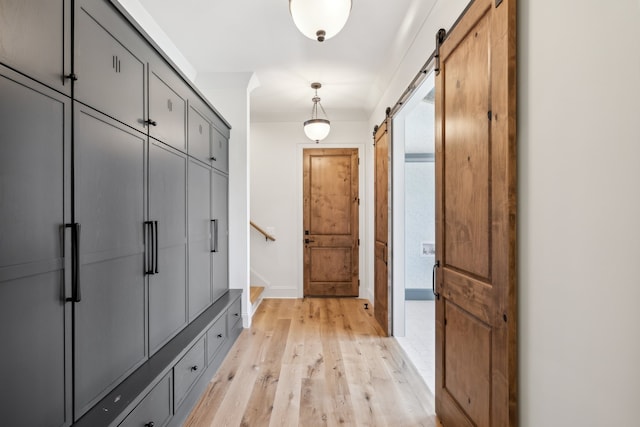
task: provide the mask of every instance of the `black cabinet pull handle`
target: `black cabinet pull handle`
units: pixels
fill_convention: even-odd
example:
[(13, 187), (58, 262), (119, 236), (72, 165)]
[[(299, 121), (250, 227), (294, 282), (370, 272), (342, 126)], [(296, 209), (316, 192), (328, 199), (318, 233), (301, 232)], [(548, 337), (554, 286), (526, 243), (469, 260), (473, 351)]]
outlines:
[(224, 336), (222, 334), (218, 334), (217, 337), (217, 338), (221, 338)]
[(158, 221), (153, 221), (154, 235), (154, 274), (158, 274), (159, 273), (158, 266), (158, 251), (159, 253), (158, 246)]
[(213, 161), (217, 161), (216, 157), (212, 157), (214, 156), (210, 157), (210, 160)]
[(236, 317), (239, 317), (239, 313), (234, 313), (235, 318)]
[(145, 124), (153, 126), (157, 126), (157, 122), (153, 120), (149, 119), (147, 120), (145, 120)]
[(432, 276), (432, 291), (434, 295), (437, 299), (440, 299), (440, 295), (436, 290), (436, 269), (440, 267), (440, 260), (436, 261), (433, 267)]
[(145, 274), (152, 275), (154, 274), (153, 262), (154, 260), (154, 253), (153, 246), (154, 248), (153, 235), (154, 237), (153, 228), (153, 221), (144, 221), (145, 245), (145, 263), (144, 270)]
[(71, 228), (72, 238), (71, 258), (72, 260), (72, 297), (65, 300), (68, 302), (81, 302), (80, 277), (80, 228), (81, 228), (79, 223), (74, 223), (72, 224), (65, 224), (65, 228)]
[(218, 251), (218, 220), (216, 219), (212, 219), (211, 222), (212, 230), (211, 239), (211, 253), (217, 253)]
[(73, 81), (77, 81), (78, 79), (77, 75), (73, 73), (67, 75), (65, 75), (64, 78)]
[(143, 426), (146, 427), (155, 427), (155, 423), (152, 421), (147, 423)]
[(193, 365), (195, 366), (192, 366), (190, 370), (193, 372), (197, 371), (198, 370), (198, 366), (197, 365)]

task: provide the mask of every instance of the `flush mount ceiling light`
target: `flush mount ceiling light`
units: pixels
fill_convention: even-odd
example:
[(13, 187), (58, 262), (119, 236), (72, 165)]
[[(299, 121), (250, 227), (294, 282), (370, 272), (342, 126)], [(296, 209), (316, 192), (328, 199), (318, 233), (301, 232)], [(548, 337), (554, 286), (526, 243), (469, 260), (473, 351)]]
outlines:
[[(312, 99), (313, 103), (311, 117), (311, 119), (304, 122), (304, 131), (306, 136), (317, 143), (327, 137), (330, 131), (330, 122), (327, 117), (326, 113), (320, 102), (320, 98), (317, 94), (317, 90), (321, 88), (321, 84), (316, 82), (311, 84), (311, 88), (315, 90), (315, 95)], [(325, 118), (318, 118), (318, 106), (319, 106)]]
[(336, 35), (343, 28), (346, 23), (350, 13), (352, 5), (352, 0), (289, 0), (289, 9), (294, 22), (298, 29), (306, 36), (312, 39), (322, 42)]

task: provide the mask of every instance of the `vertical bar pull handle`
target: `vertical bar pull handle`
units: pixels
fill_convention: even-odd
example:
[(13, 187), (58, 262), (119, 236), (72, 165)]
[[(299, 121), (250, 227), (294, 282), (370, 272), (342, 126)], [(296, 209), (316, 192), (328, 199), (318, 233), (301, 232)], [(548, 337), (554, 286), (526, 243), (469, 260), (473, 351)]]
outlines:
[(153, 221), (145, 221), (144, 224), (145, 251), (145, 255), (144, 259), (145, 261), (144, 269), (144, 273), (149, 275), (154, 274), (153, 264), (154, 256), (153, 258), (154, 252), (153, 245), (154, 247), (153, 236)]
[(438, 299), (440, 299), (440, 295), (436, 290), (436, 269), (440, 267), (440, 262), (439, 260), (434, 263), (432, 274), (432, 289), (434, 296)]
[(80, 243), (80, 223), (74, 223), (72, 224), (65, 224), (65, 228), (71, 228), (72, 238), (72, 246), (71, 251), (72, 261), (72, 298), (66, 298), (67, 302), (81, 302), (80, 277), (80, 251), (79, 247)]
[(159, 251), (158, 242), (158, 221), (153, 221), (154, 235), (154, 241), (153, 239), (154, 245), (153, 244), (154, 252), (154, 274), (158, 274), (159, 273), (158, 266), (158, 255)]
[(211, 235), (212, 237), (211, 246), (211, 252), (214, 253), (218, 252), (218, 219), (211, 219), (212, 233)]

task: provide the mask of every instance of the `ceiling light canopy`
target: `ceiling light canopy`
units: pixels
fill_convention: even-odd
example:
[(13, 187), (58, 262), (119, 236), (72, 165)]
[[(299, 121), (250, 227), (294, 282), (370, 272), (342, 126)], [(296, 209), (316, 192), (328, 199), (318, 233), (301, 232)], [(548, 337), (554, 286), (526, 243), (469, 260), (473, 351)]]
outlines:
[[(327, 117), (326, 113), (320, 102), (320, 97), (317, 96), (317, 90), (322, 87), (320, 83), (312, 83), (311, 86), (315, 91), (315, 95), (312, 99), (313, 103), (311, 117), (311, 119), (304, 122), (304, 131), (306, 136), (317, 143), (327, 137), (330, 131), (330, 122)], [(318, 105), (325, 117), (324, 119), (318, 117)]]
[(350, 13), (352, 5), (352, 0), (289, 0), (289, 7), (294, 23), (303, 34), (312, 39), (322, 42), (336, 35), (343, 28), (346, 23)]

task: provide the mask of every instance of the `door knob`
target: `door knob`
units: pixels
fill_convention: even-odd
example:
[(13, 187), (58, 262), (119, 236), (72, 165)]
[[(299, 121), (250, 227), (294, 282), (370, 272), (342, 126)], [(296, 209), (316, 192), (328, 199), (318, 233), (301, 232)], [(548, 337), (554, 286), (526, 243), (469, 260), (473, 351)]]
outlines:
[(316, 241), (309, 239), (305, 239), (305, 244), (311, 243)]

